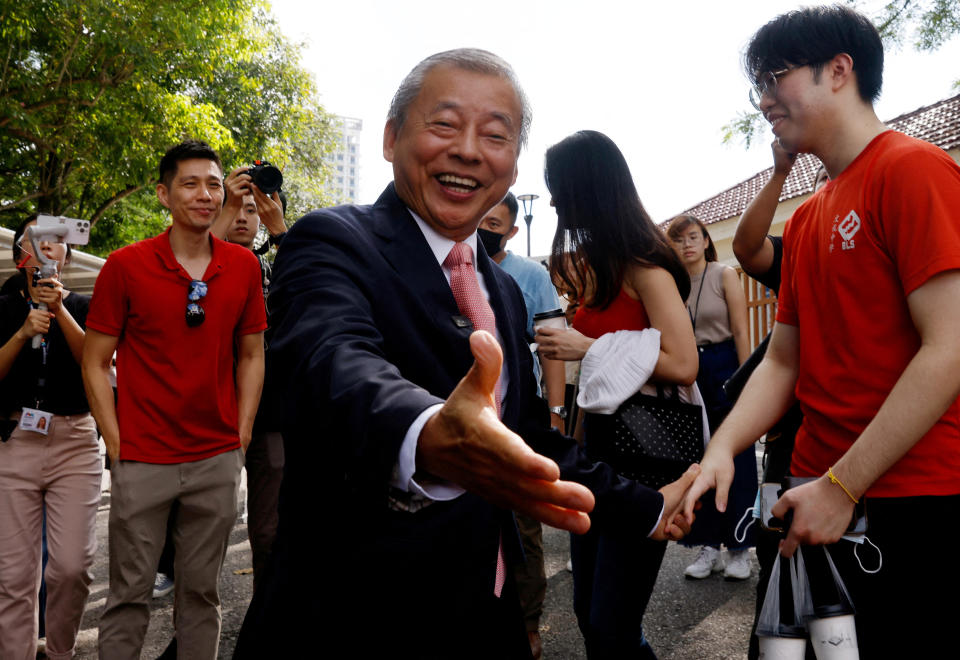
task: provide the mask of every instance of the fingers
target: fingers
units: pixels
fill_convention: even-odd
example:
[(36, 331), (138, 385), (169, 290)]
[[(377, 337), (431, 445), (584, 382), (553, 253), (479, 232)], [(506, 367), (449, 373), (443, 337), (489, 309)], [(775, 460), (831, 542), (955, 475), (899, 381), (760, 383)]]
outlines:
[(699, 464), (694, 463), (690, 465), (685, 473), (677, 480), (659, 490), (664, 497), (664, 510), (671, 517), (683, 504), (685, 495), (701, 472)]
[(525, 502), (536, 503), (546, 503), (559, 508), (568, 509), (589, 513), (595, 507), (595, 499), (592, 492), (581, 484), (568, 481), (550, 481), (526, 478), (513, 481), (514, 487), (512, 497), (515, 510), (519, 510)]
[(784, 520), (783, 516), (792, 508), (792, 504), (789, 498), (788, 500), (789, 493), (784, 493), (784, 495), (779, 498), (770, 511), (771, 515), (779, 519)]
[(675, 482), (681, 489), (682, 487), (684, 493), (692, 486), (696, 479), (701, 473), (701, 466), (697, 463), (693, 463), (688, 468), (684, 474)]
[(585, 512), (556, 507), (543, 503), (534, 503), (531, 507), (525, 510), (517, 510), (552, 527), (578, 534), (585, 534), (590, 529), (590, 518)]
[(717, 511), (722, 512), (726, 511), (729, 490), (733, 480), (733, 471), (717, 471), (716, 476), (716, 494), (715, 503)]
[(488, 332), (481, 330), (473, 333), (470, 337), (470, 347), (475, 359), (474, 364), (464, 379), (464, 383), (475, 388), (479, 392), (493, 400), (502, 365), (502, 350), (493, 336)]
[(688, 524), (692, 524), (694, 517), (694, 512), (696, 505), (701, 497), (709, 490), (715, 486), (711, 474), (702, 472), (697, 477), (687, 492), (683, 504), (683, 514)]
[(784, 540), (781, 541), (779, 545), (779, 551), (781, 555), (788, 558), (792, 557), (797, 548), (800, 544), (797, 535), (791, 531)]
[(679, 513), (670, 520), (664, 525), (664, 538), (675, 541), (678, 541), (691, 532), (691, 523), (687, 521), (685, 517)]

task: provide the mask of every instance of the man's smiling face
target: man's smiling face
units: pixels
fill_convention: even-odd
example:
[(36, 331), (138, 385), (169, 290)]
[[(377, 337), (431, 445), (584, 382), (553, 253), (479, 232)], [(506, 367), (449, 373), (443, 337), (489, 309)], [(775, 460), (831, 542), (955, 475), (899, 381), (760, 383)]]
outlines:
[(406, 110), (404, 123), (398, 128), (393, 120), (387, 122), (384, 135), (384, 157), (393, 164), (395, 183), (398, 195), (412, 210), (439, 233), (454, 240), (462, 240), (473, 233), (486, 213), (500, 202), (516, 179), (522, 106), (511, 83), (498, 76), (474, 72), (447, 65), (439, 65), (427, 72), (418, 95)]

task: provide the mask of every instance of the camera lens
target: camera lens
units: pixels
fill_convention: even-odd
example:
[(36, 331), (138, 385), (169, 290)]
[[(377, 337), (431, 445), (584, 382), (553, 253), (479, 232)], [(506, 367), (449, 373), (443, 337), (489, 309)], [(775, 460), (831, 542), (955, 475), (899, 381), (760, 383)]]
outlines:
[(281, 189), (283, 181), (283, 176), (279, 169), (265, 161), (256, 161), (255, 165), (249, 169), (249, 173), (254, 184), (265, 194), (270, 195)]

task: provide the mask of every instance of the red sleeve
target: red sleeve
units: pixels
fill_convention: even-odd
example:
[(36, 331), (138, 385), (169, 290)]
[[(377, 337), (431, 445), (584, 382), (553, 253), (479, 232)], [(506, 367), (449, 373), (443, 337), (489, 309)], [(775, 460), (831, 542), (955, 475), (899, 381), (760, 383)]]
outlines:
[(115, 252), (108, 257), (96, 280), (86, 321), (86, 328), (109, 335), (119, 337), (123, 332), (125, 326), (128, 308), (128, 300), (126, 286), (127, 278), (123, 276), (124, 267), (122, 261)]
[(238, 335), (252, 334), (264, 331), (267, 326), (266, 311), (262, 287), (262, 276), (258, 259), (251, 252), (247, 251), (243, 259), (243, 267), (248, 293), (242, 314), (238, 324)]
[(885, 243), (895, 264), (906, 295), (923, 285), (930, 277), (944, 271), (960, 268), (960, 167), (943, 151), (934, 147), (905, 149), (880, 173), (878, 193), (880, 213), (879, 224), (885, 237)]
[(794, 326), (799, 325), (795, 304), (793, 272), (795, 268), (796, 260), (795, 250), (789, 248), (794, 245), (793, 229), (797, 224), (796, 213), (786, 223), (782, 240), (782, 257), (780, 283), (778, 294), (776, 322)]

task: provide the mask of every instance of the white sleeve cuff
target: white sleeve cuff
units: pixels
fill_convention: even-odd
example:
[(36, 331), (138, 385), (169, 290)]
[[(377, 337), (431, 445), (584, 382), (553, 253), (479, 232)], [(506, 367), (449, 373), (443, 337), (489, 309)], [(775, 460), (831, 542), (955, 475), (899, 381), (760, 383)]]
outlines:
[(445, 501), (455, 499), (465, 492), (463, 488), (449, 482), (432, 483), (421, 486), (413, 479), (416, 468), (416, 453), (419, 437), (427, 421), (443, 406), (438, 403), (425, 409), (412, 423), (405, 434), (394, 468), (391, 485), (402, 491), (418, 494), (430, 500)]
[(661, 511), (659, 515), (656, 523), (650, 531), (648, 532), (647, 536), (648, 538), (654, 534), (658, 528), (662, 519), (664, 513), (665, 507), (665, 502), (662, 506)]

